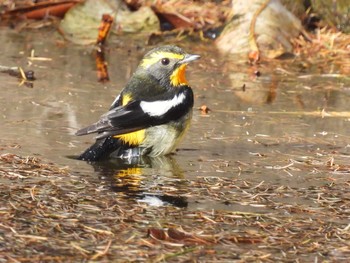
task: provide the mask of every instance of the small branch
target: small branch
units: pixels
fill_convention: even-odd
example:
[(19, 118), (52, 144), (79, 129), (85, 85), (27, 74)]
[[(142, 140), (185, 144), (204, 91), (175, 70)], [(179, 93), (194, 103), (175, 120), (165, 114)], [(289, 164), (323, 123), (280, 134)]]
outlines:
[(25, 71), (20, 67), (12, 67), (4, 66), (0, 65), (0, 72), (9, 74), (10, 76), (14, 76), (26, 81), (31, 81), (35, 80), (34, 73), (35, 72), (31, 70)]

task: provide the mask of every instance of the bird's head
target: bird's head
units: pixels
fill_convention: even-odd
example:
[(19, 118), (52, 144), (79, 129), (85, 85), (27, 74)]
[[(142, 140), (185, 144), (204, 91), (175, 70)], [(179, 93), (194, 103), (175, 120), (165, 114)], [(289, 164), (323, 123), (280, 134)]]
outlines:
[(139, 65), (138, 70), (145, 71), (152, 76), (162, 83), (169, 84), (174, 87), (182, 85), (187, 85), (187, 81), (185, 76), (185, 72), (187, 64), (192, 61), (199, 59), (201, 57), (198, 55), (194, 55), (188, 54), (182, 49), (176, 46), (168, 45), (169, 46), (164, 46), (153, 49), (146, 54), (142, 60)]

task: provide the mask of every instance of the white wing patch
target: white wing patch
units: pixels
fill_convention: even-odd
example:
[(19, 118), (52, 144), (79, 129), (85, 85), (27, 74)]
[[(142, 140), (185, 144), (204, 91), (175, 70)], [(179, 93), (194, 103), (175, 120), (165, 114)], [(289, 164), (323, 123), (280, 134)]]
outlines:
[(172, 107), (175, 107), (180, 104), (185, 100), (185, 95), (186, 94), (182, 93), (169, 100), (150, 102), (141, 101), (140, 105), (143, 111), (153, 117), (157, 116), (161, 116), (168, 112)]

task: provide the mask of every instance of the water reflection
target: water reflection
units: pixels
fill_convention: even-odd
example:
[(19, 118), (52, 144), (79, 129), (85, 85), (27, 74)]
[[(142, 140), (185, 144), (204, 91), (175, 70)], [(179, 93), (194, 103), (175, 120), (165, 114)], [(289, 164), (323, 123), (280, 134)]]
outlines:
[[(212, 110), (207, 115), (195, 110), (191, 126), (180, 147), (191, 148), (197, 151), (180, 151), (175, 157), (181, 165), (181, 170), (173, 156), (169, 158), (144, 159), (131, 162), (117, 160), (90, 164), (65, 157), (80, 153), (95, 139), (87, 137), (81, 138), (73, 135), (80, 126), (99, 118), (124, 86), (145, 51), (126, 37), (112, 40), (106, 57), (110, 73), (110, 83), (97, 83), (95, 58), (88, 48), (68, 44), (58, 47), (56, 40), (49, 32), (32, 32), (28, 35), (9, 33), (3, 30), (0, 34), (4, 48), (2, 65), (18, 66), (35, 71), (36, 77), (33, 90), (18, 85), (18, 80), (6, 74), (0, 74), (0, 79), (3, 87), (0, 99), (2, 123), (0, 129), (1, 145), (19, 145), (16, 153), (23, 156), (35, 155), (67, 167), (74, 173), (82, 174), (94, 183), (102, 181), (123, 198), (132, 198), (139, 201), (151, 202), (155, 196), (163, 204), (172, 204), (190, 209), (218, 209), (221, 202), (227, 198), (222, 196), (211, 202), (215, 198), (207, 195), (207, 189), (195, 184), (199, 177), (210, 177), (243, 179), (256, 186), (261, 182), (297, 188), (301, 185), (314, 185), (318, 183), (310, 174), (327, 177), (329, 173), (308, 165), (308, 160), (324, 161), (323, 158), (334, 158), (338, 165), (349, 163), (349, 143), (349, 79), (340, 64), (317, 61), (308, 62), (302, 59), (271, 61), (252, 67), (246, 63), (246, 57), (221, 57), (209, 44), (183, 46), (187, 50), (204, 55), (200, 63), (189, 70), (188, 77), (195, 93), (195, 109), (205, 105)], [(32, 49), (40, 57), (50, 57), (50, 61), (34, 60), (28, 66), (28, 58)], [(300, 161), (305, 167), (289, 166), (291, 160)], [(287, 167), (287, 172), (273, 167)], [(232, 206), (221, 209), (242, 209)]]
[[(187, 207), (188, 203), (186, 197), (178, 195), (177, 190), (183, 187), (183, 173), (176, 161), (172, 156), (162, 156), (153, 158), (146, 156), (136, 157), (128, 159), (121, 159), (117, 158), (102, 162), (91, 162), (90, 164), (100, 179), (108, 183), (113, 191), (119, 193), (122, 197), (136, 199), (140, 202), (144, 202), (156, 206), (160, 206), (170, 204), (179, 207)], [(170, 180), (170, 186), (168, 182), (166, 183), (167, 187), (162, 187), (165, 185), (164, 180)]]

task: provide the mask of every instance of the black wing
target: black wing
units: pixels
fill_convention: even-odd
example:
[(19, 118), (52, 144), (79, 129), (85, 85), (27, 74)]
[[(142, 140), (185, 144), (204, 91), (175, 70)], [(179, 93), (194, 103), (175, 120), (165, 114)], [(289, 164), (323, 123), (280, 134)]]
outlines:
[(184, 98), (181, 102), (171, 107), (161, 115), (153, 115), (145, 112), (142, 106), (142, 101), (132, 101), (124, 106), (115, 107), (103, 115), (101, 117), (99, 121), (87, 127), (80, 130), (75, 134), (79, 136), (94, 133), (98, 133), (97, 138), (102, 138), (110, 136), (114, 136), (132, 132), (153, 126), (160, 125), (179, 118), (186, 114), (193, 106), (193, 95), (192, 90), (188, 87), (184, 87), (180, 89), (178, 94), (183, 94)]

